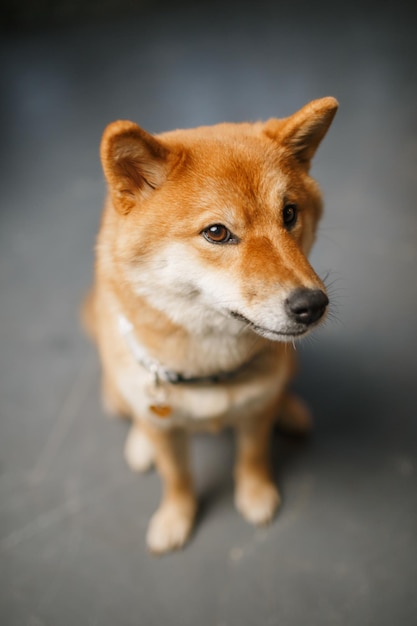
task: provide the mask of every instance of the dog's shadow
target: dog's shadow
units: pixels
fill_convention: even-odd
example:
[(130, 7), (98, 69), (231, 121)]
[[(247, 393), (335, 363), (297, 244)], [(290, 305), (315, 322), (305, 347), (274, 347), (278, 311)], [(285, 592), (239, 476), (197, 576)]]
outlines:
[[(226, 515), (233, 509), (234, 491), (234, 484), (233, 475), (235, 459), (235, 439), (232, 431), (226, 431), (215, 437), (200, 435), (194, 438), (192, 447), (193, 455), (193, 468), (199, 500), (199, 506), (194, 533), (198, 533), (200, 525), (204, 525), (211, 516)], [(275, 426), (271, 443), (272, 473), (281, 493), (285, 492), (285, 479), (302, 456), (310, 448), (312, 441), (311, 436), (297, 436), (284, 433)]]
[[(283, 498), (284, 508), (291, 483), (314, 473), (319, 458), (321, 464), (326, 462), (325, 456), (330, 448), (337, 457), (337, 447), (343, 448), (346, 438), (357, 441), (372, 438), (381, 426), (382, 398), (380, 381), (373, 379), (371, 375), (364, 376), (354, 354), (345, 352), (343, 363), (338, 360), (333, 349), (321, 351), (320, 361), (307, 351), (302, 357), (301, 374), (295, 382), (294, 391), (307, 403), (313, 414), (313, 430), (310, 435), (302, 436), (288, 435), (275, 426), (271, 444), (273, 476)], [(197, 436), (193, 449), (193, 457), (199, 501), (199, 510), (196, 529), (210, 517), (231, 510), (233, 505), (235, 446), (233, 432), (226, 431), (215, 437)]]

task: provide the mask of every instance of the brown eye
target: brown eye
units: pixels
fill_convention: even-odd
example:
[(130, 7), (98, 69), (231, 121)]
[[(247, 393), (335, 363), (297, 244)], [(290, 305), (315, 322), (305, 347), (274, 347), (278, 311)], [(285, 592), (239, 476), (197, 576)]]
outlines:
[(212, 243), (219, 244), (232, 243), (236, 243), (237, 241), (227, 227), (221, 224), (215, 224), (202, 231), (202, 233), (206, 240)]
[(286, 204), (283, 210), (283, 220), (284, 226), (288, 229), (289, 229), (294, 226), (297, 220), (297, 213), (298, 215), (297, 206), (294, 204)]

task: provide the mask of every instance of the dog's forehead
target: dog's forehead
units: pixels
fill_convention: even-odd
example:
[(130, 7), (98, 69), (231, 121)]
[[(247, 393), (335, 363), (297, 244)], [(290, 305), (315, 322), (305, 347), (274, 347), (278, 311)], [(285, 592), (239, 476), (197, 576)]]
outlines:
[(246, 124), (224, 124), (216, 126), (194, 129), (176, 134), (176, 149), (182, 151), (184, 157), (182, 161), (182, 173), (192, 193), (215, 197), (228, 197), (263, 198), (267, 201), (285, 193), (287, 178), (283, 164), (283, 154), (279, 147), (256, 129), (256, 125)]

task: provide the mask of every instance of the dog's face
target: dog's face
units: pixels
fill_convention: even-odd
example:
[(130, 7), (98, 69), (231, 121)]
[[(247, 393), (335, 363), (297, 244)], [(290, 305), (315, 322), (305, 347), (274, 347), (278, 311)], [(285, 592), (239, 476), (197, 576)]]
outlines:
[(188, 325), (192, 331), (205, 332), (216, 327), (242, 330), (242, 325), (269, 339), (285, 341), (303, 335), (323, 318), (328, 302), (324, 286), (307, 260), (321, 212), (321, 199), (318, 187), (309, 174), (310, 162), (337, 109), (337, 102), (332, 98), (325, 98), (311, 103), (289, 118), (253, 124), (227, 124), (168, 133), (153, 137), (131, 122), (115, 122), (105, 129), (101, 148), (102, 163), (109, 186), (113, 207), (108, 218), (108, 252), (122, 282), (138, 296), (144, 297), (156, 308), (163, 311), (176, 323)]

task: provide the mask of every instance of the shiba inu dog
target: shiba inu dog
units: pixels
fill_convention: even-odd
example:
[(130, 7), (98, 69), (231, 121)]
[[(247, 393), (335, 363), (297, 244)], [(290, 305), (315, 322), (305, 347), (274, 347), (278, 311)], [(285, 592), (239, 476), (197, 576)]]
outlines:
[(152, 136), (130, 121), (117, 121), (106, 127), (101, 144), (101, 159), (109, 191), (97, 243), (96, 279), (86, 307), (89, 327), (97, 342), (103, 369), (103, 398), (110, 411), (129, 417), (132, 421), (124, 456), (133, 470), (144, 471), (155, 462), (163, 482), (163, 499), (149, 524), (147, 543), (152, 552), (163, 553), (182, 546), (191, 534), (197, 504), (187, 456), (187, 436), (195, 429), (215, 430), (227, 425), (236, 429), (235, 504), (240, 513), (253, 525), (270, 522), (281, 500), (270, 471), (270, 435), (275, 419), (291, 430), (304, 431), (311, 425), (308, 409), (285, 389), (294, 369), (293, 342), (303, 336), (325, 318), (329, 303), (325, 287), (307, 260), (323, 208), (318, 184), (309, 175), (311, 159), (333, 120), (338, 105), (336, 99), (328, 97), (311, 102), (290, 117), (253, 123), (227, 123)]

